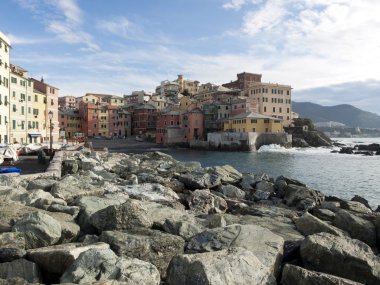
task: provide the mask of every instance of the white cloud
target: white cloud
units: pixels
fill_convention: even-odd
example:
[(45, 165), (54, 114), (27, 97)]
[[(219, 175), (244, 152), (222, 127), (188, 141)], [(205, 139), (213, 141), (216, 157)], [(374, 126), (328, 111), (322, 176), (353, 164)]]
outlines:
[(103, 30), (110, 33), (125, 37), (129, 36), (131, 29), (132, 23), (125, 17), (120, 17), (115, 19), (109, 20), (103, 20), (98, 23), (98, 27)]
[(12, 45), (32, 45), (44, 43), (48, 42), (48, 39), (44, 38), (35, 38), (19, 36), (14, 34), (7, 34), (7, 35), (11, 41)]
[(82, 25), (83, 17), (83, 13), (75, 0), (16, 0), (20, 6), (31, 11), (35, 17), (37, 19), (43, 22), (49, 32), (51, 32), (64, 42), (71, 44), (81, 44), (86, 46), (85, 50), (98, 50), (99, 46), (94, 41), (91, 35), (83, 30)]
[(231, 0), (231, 1), (224, 4), (223, 7), (225, 9), (240, 10), (242, 6), (246, 4), (247, 0)]

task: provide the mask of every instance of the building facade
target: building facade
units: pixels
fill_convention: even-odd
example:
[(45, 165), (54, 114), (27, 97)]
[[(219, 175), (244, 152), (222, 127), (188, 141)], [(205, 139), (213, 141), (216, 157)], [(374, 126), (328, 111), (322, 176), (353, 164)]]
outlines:
[(60, 131), (64, 132), (64, 137), (67, 139), (71, 139), (75, 138), (79, 135), (78, 134), (82, 133), (82, 119), (79, 112), (79, 109), (74, 109), (64, 108), (59, 110), (59, 125)]
[(63, 109), (64, 108), (75, 109), (76, 107), (76, 97), (72, 96), (61, 96), (63, 97), (59, 97), (58, 100), (59, 108)]
[(283, 127), (282, 120), (252, 112), (246, 112), (248, 113), (243, 113), (230, 118), (224, 122), (224, 131), (231, 132), (240, 132), (244, 133), (248, 132), (265, 133), (275, 133), (284, 132)]
[(252, 83), (261, 82), (262, 75), (260, 74), (244, 72), (237, 74), (237, 80), (235, 81), (231, 81), (230, 83), (226, 83), (221, 86), (223, 86), (232, 89), (238, 89), (242, 91), (246, 90)]
[(9, 121), (9, 108), (10, 84), (9, 80), (10, 70), (9, 68), (10, 64), (10, 55), (11, 43), (7, 36), (0, 32), (0, 144), (4, 144), (9, 142), (9, 130), (10, 126)]
[(191, 96), (198, 93), (199, 83), (201, 82), (194, 80), (188, 80), (184, 79), (183, 75), (178, 75), (177, 79), (173, 81), (176, 82), (177, 82), (179, 86), (179, 93), (180, 93)]

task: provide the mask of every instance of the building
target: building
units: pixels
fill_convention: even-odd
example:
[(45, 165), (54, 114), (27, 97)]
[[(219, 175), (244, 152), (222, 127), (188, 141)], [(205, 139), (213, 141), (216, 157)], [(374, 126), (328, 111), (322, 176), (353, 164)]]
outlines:
[(79, 109), (71, 109), (65, 108), (59, 110), (59, 124), (60, 132), (64, 132), (64, 137), (67, 139), (72, 139), (77, 137), (77, 134), (82, 133), (82, 119), (80, 115)]
[(133, 110), (132, 119), (132, 133), (135, 135), (144, 135), (151, 138), (155, 137), (157, 118), (157, 111), (156, 107), (150, 104), (140, 104), (142, 105), (135, 106)]
[(177, 79), (173, 81), (176, 82), (177, 82), (179, 86), (179, 93), (181, 93), (185, 95), (193, 95), (198, 93), (199, 83), (199, 81), (193, 80), (187, 80), (183, 78), (183, 75), (178, 75)]
[(59, 97), (58, 100), (59, 108), (64, 109), (62, 108), (66, 108), (75, 109), (76, 107), (76, 97), (72, 96), (62, 96), (64, 97)]
[(244, 73), (241, 73), (237, 74), (237, 79), (236, 81), (232, 81), (229, 83), (228, 83), (221, 85), (230, 89), (238, 89), (243, 91), (244, 90), (248, 89), (249, 86), (253, 83), (261, 82), (262, 75), (261, 74), (242, 72)]
[(253, 98), (247, 97), (238, 97), (231, 100), (231, 109), (230, 116), (235, 116), (242, 113), (251, 112), (257, 112), (258, 110), (258, 106), (257, 102)]
[(264, 115), (252, 112), (246, 112), (248, 113), (243, 113), (230, 118), (224, 122), (224, 132), (240, 132), (244, 133), (248, 132), (265, 133), (275, 133), (284, 132), (283, 127), (282, 120), (268, 116), (264, 116)]
[[(9, 143), (25, 143), (30, 141), (28, 138), (28, 134), (31, 130), (29, 127), (31, 122), (35, 122), (34, 113), (43, 112), (43, 108), (40, 106), (33, 108), (31, 100), (33, 96), (33, 84), (27, 75), (27, 71), (18, 66), (11, 64), (10, 67), (10, 86), (9, 109)], [(30, 114), (27, 110), (31, 110)], [(44, 127), (42, 125), (37, 127)]]
[(131, 113), (130, 113), (126, 111), (122, 108), (115, 106), (107, 106), (108, 111), (109, 129), (109, 136), (112, 137), (117, 137), (122, 138), (126, 137), (131, 136)]
[(292, 115), (291, 117), (292, 109), (292, 101), (291, 97), (292, 93), (292, 88), (288, 85), (284, 85), (268, 83), (253, 83), (247, 90), (248, 95), (253, 101), (257, 103), (257, 112), (264, 115), (269, 116), (283, 120), (283, 123), (285, 127), (289, 126), (292, 122)]
[(155, 107), (159, 111), (164, 109), (168, 107), (168, 101), (166, 96), (160, 95), (153, 95), (147, 103)]
[(155, 93), (157, 94), (155, 95), (168, 96), (174, 96), (178, 94), (180, 89), (178, 82), (166, 80), (164, 81), (162, 81), (160, 85), (156, 87)]
[(131, 95), (124, 95), (125, 103), (125, 105), (132, 104), (140, 104), (147, 103), (151, 98), (153, 94), (150, 92), (146, 92), (143, 90), (139, 91), (133, 91)]
[(10, 68), (9, 70), (10, 62), (10, 55), (11, 43), (7, 36), (0, 32), (0, 144), (7, 143), (9, 142), (9, 130), (10, 126), (9, 119), (9, 107), (10, 86), (9, 82)]
[[(31, 142), (36, 138), (40, 138), (40, 141), (50, 141), (50, 131), (51, 131), (53, 142), (57, 142), (59, 138), (59, 132), (58, 109), (58, 103), (59, 89), (51, 85), (45, 83), (43, 79), (39, 80), (32, 78), (33, 86), (33, 109), (38, 109), (37, 114), (35, 112), (33, 115), (36, 120), (34, 125), (32, 124), (32, 129), (33, 133), (28, 134)], [(53, 114), (52, 115), (52, 120), (49, 119), (49, 113)], [(29, 113), (29, 106), (28, 108), (28, 115)], [(38, 126), (36, 123), (38, 121)], [(29, 96), (28, 99), (29, 102)]]

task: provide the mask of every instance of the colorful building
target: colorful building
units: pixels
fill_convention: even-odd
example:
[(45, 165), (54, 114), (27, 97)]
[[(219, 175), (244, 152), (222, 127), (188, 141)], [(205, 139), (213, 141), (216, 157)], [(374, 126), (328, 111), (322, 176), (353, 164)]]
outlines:
[(246, 112), (248, 113), (243, 113), (230, 118), (224, 122), (224, 131), (229, 132), (241, 132), (245, 133), (245, 132), (268, 133), (273, 133), (284, 132), (283, 127), (282, 120), (268, 116), (267, 116), (252, 112)]
[(179, 86), (179, 93), (182, 93), (186, 95), (190, 95), (190, 96), (198, 93), (199, 83), (199, 81), (193, 80), (188, 80), (184, 79), (183, 75), (178, 75), (177, 79), (173, 81), (176, 82), (177, 82)]
[(140, 104), (142, 105), (135, 106), (133, 110), (132, 119), (132, 131), (134, 135), (145, 135), (152, 138), (155, 137), (156, 126), (157, 116), (157, 109), (153, 105), (147, 104)]
[(66, 108), (75, 109), (76, 107), (76, 97), (72, 96), (61, 96), (63, 97), (59, 97), (58, 100), (59, 108), (64, 109), (62, 108)]
[(251, 84), (259, 82), (261, 82), (262, 75), (254, 73), (243, 72), (238, 74), (237, 75), (237, 79), (236, 81), (232, 81), (228, 83), (221, 85), (223, 86), (232, 89), (238, 89), (242, 91), (243, 91), (249, 88)]
[(82, 119), (80, 115), (79, 109), (71, 109), (65, 108), (59, 110), (59, 125), (60, 131), (64, 131), (64, 137), (67, 139), (71, 139), (76, 138), (78, 134), (82, 133)]

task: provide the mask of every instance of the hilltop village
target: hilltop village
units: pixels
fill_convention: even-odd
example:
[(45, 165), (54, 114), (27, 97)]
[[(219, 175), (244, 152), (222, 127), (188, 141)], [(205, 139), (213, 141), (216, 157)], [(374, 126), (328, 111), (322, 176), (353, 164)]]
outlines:
[[(185, 79), (183, 75), (179, 75), (175, 80), (164, 80), (156, 88), (154, 92), (138, 91), (122, 96), (88, 93), (81, 97), (67, 96), (60, 97), (58, 88), (47, 83), (42, 79), (29, 78), (27, 70), (10, 62), (10, 42), (4, 34), (0, 34), (0, 143), (47, 143), (51, 139), (55, 142), (65, 139), (88, 138), (124, 138), (132, 136), (166, 145), (196, 145), (209, 140), (239, 142), (243, 140), (249, 141), (252, 134), (273, 133), (284, 134), (284, 128), (290, 125), (296, 114), (292, 113), (291, 86), (262, 82), (262, 74), (244, 72), (237, 74), (237, 80), (220, 85)], [(220, 135), (215, 139), (214, 133)], [(229, 133), (227, 138), (221, 136)]]

